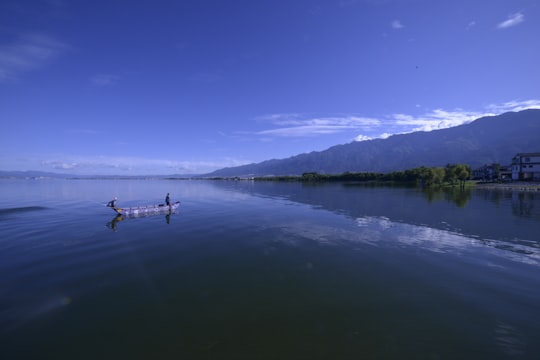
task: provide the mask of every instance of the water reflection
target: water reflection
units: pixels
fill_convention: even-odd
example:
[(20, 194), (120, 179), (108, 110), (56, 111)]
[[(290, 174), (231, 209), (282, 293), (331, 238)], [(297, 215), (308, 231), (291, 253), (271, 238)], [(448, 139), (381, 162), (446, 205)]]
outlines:
[[(135, 219), (139, 218), (152, 217), (163, 216), (163, 214), (153, 214), (148, 214), (126, 215), (119, 215), (115, 216), (112, 220), (106, 223), (106, 226), (115, 232), (118, 231), (118, 224), (122, 221), (129, 219)], [(174, 211), (168, 213), (164, 216), (166, 224), (170, 224), (171, 215), (176, 213)]]
[(538, 209), (535, 210), (534, 201), (535, 203), (535, 195), (537, 194), (520, 192), (518, 193), (512, 193), (512, 209), (515, 214), (520, 216), (531, 217), (536, 217), (540, 220), (540, 211), (538, 214)]
[(511, 203), (512, 213), (517, 216), (522, 217), (535, 218), (536, 220), (540, 220), (540, 193), (527, 191), (526, 192), (518, 191), (504, 191), (489, 189), (482, 189), (476, 191), (483, 199), (492, 203), (497, 206), (500, 206), (507, 202)]
[(466, 206), (472, 195), (472, 189), (468, 188), (464, 189), (461, 189), (457, 187), (452, 188), (434, 189), (424, 189), (422, 192), (428, 201), (430, 203), (436, 201), (448, 201), (453, 203), (459, 207), (462, 208)]
[[(475, 189), (442, 189), (438, 191), (407, 188), (364, 186), (345, 186), (341, 184), (255, 183), (246, 183), (224, 184), (227, 189), (267, 198), (269, 197), (308, 205), (314, 209), (327, 210), (355, 220), (363, 229), (361, 242), (377, 243), (378, 239), (393, 238), (385, 230), (397, 234), (399, 242), (413, 244), (439, 252), (482, 246), (503, 251), (511, 256), (518, 254), (527, 256), (529, 260), (519, 259), (519, 261), (532, 261), (537, 264), (540, 245), (537, 231), (540, 218), (540, 193), (507, 192), (495, 190)], [(320, 227), (314, 230), (313, 225), (300, 225), (291, 223), (282, 228), (289, 232), (296, 227), (305, 235), (310, 234), (318, 241), (327, 242), (336, 240), (337, 230), (332, 228), (333, 234), (325, 233)], [(349, 233), (345, 238), (360, 239)]]
[(495, 340), (497, 344), (507, 356), (512, 357), (519, 357), (524, 355), (527, 345), (525, 341), (522, 333), (515, 327), (507, 323), (499, 321), (494, 331), (495, 335)]
[[(538, 353), (539, 286), (538, 195), (500, 194), (472, 191), (461, 208), (450, 194), (424, 192), (418, 189), (345, 187), (338, 184), (304, 187), (300, 184), (181, 182), (174, 191), (182, 194), (189, 206), (182, 210), (182, 222), (164, 214), (145, 219), (116, 216), (106, 225), (118, 234), (102, 227), (111, 216), (85, 204), (67, 208), (63, 200), (50, 211), (30, 212), (11, 221), (0, 221), (4, 242), (2, 246), (2, 289), (6, 289), (0, 323), (7, 349), (5, 358), (36, 358), (45, 353), (54, 353), (56, 358), (74, 358), (85, 348), (87, 358), (99, 357), (99, 351), (132, 357), (233, 358), (288, 358), (412, 358), (534, 358)], [(147, 196), (150, 187), (175, 188), (158, 180), (134, 186), (133, 197)]]
[(512, 243), (504, 242), (494, 239), (489, 239), (475, 238), (451, 231), (436, 229), (425, 226), (418, 226), (400, 223), (393, 223), (387, 218), (364, 217), (356, 220), (359, 227), (366, 229), (372, 234), (369, 238), (371, 245), (377, 245), (392, 246), (392, 242), (396, 240), (397, 245), (405, 245), (438, 253), (453, 253), (461, 256), (468, 252), (474, 252), (476, 248), (483, 248), (485, 253), (485, 247), (494, 249), (493, 254), (499, 257), (503, 257), (509, 260), (535, 265), (540, 265), (540, 247), (538, 243), (534, 241), (517, 241)]
[(355, 220), (357, 228), (343, 227), (337, 227), (332, 224), (313, 224), (312, 222), (293, 219), (287, 220), (279, 224), (279, 231), (275, 231), (269, 238), (273, 241), (265, 246), (265, 252), (270, 253), (276, 242), (283, 243), (289, 246), (302, 246), (304, 240), (312, 241), (324, 246), (344, 246), (359, 250), (362, 250), (361, 244), (383, 248), (397, 248), (420, 249), (433, 253), (452, 254), (462, 257), (473, 256), (477, 262), (481, 262), (482, 258), (477, 258), (473, 255), (480, 250), (484, 255), (488, 253), (497, 257), (512, 261), (533, 265), (540, 265), (540, 245), (534, 241), (503, 242), (495, 239), (485, 239), (467, 236), (454, 231), (437, 229), (431, 227), (395, 222), (386, 217), (360, 217)]

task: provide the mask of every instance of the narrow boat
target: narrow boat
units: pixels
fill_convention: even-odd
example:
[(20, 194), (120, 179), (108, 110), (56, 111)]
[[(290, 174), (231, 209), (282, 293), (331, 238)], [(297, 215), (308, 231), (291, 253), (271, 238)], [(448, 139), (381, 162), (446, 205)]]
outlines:
[(180, 203), (179, 201), (176, 202), (169, 205), (161, 204), (142, 206), (121, 208), (119, 207), (112, 207), (114, 211), (120, 215), (129, 216), (145, 215), (160, 214), (171, 213), (175, 211), (179, 207)]

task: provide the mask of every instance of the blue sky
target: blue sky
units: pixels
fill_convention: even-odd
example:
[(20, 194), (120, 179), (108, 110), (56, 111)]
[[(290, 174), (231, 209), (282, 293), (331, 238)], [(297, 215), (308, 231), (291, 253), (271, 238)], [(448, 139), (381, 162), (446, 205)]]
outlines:
[(319, 0), (173, 0), (131, 1), (3, 0), (0, 4), (0, 170), (36, 170), (85, 174), (112, 174), (127, 175), (204, 173), (220, 168), (323, 150), (333, 145), (389, 136), (393, 134), (455, 126), (484, 115), (540, 107), (540, 6), (536, 0)]

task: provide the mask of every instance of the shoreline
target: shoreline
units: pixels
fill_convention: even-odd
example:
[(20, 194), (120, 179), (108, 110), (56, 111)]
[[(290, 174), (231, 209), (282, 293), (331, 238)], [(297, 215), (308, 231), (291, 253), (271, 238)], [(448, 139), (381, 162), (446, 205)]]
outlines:
[(477, 182), (474, 186), (475, 188), (484, 189), (489, 189), (515, 191), (540, 191), (540, 182), (520, 182), (498, 183), (485, 183)]

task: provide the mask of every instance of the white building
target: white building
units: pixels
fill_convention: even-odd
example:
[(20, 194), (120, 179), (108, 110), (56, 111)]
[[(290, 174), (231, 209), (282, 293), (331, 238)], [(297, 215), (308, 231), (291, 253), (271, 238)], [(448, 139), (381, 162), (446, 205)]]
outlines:
[(535, 153), (519, 153), (514, 156), (512, 160), (512, 180), (527, 180), (540, 181), (540, 152)]

